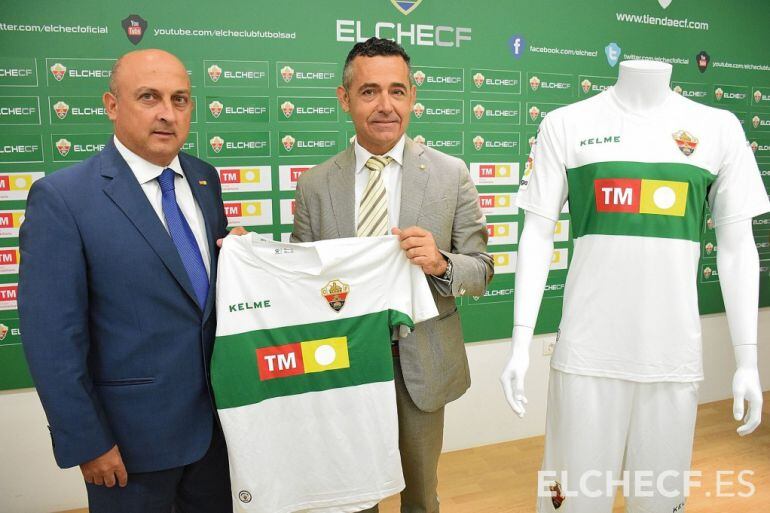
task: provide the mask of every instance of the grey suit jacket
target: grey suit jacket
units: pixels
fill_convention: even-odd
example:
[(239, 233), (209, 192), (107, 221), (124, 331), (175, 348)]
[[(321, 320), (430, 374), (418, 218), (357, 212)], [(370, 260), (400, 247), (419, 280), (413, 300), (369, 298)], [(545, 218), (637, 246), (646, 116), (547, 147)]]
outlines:
[[(486, 253), (487, 229), (478, 202), (478, 195), (463, 161), (422, 146), (407, 138), (405, 143), (399, 227), (419, 226), (431, 232), (440, 251), (453, 262), (452, 282), (448, 284), (432, 277), (428, 279), (439, 313), (439, 317), (418, 324), (414, 332), (400, 342), (400, 358), (404, 379), (411, 398), (420, 409), (430, 412), (461, 396), (470, 385), (470, 378), (455, 295), (482, 295), (493, 274), (493, 259)], [(355, 153), (352, 145), (343, 152), (304, 173), (298, 182), (292, 242), (305, 242), (355, 236)]]

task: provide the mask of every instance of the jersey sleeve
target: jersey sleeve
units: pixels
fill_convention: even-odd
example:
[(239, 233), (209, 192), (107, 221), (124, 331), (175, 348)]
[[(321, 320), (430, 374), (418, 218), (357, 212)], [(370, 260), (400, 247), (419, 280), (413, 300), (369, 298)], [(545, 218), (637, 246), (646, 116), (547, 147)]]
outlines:
[(733, 113), (729, 113), (729, 117), (724, 124), (723, 139), (726, 145), (723, 160), (715, 181), (712, 185), (709, 192), (709, 202), (715, 226), (719, 226), (748, 219), (770, 211), (770, 203), (754, 155), (746, 139), (740, 123)]
[(517, 197), (517, 204), (521, 209), (526, 210), (555, 221), (559, 221), (559, 215), (567, 199), (568, 190), (565, 159), (561, 133), (551, 113), (541, 122), (535, 144), (534, 144), (519, 186)]
[(389, 292), (389, 299), (390, 321), (392, 327), (403, 325), (413, 328), (415, 324), (437, 316), (438, 312), (426, 277), (419, 266), (411, 264), (400, 246), (396, 243), (393, 249), (398, 253), (394, 256), (392, 273), (383, 273), (385, 280), (383, 285)]

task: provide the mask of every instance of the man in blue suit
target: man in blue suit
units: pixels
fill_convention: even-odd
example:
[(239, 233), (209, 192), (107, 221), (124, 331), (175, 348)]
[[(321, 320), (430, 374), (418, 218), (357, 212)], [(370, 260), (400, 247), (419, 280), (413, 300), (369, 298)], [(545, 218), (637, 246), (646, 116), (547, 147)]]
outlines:
[(103, 100), (115, 133), (102, 152), (81, 163), (59, 171), (36, 182), (30, 192), (20, 237), (21, 255), (19, 306), (23, 343), (31, 372), (48, 419), (57, 463), (63, 468), (79, 465), (85, 478), (91, 512), (224, 513), (232, 510), (226, 450), (210, 391), (208, 371), (215, 331), (214, 299), (218, 239), (226, 235), (226, 221), (217, 174), (212, 166), (179, 151), (188, 135), (193, 107), (187, 69), (174, 55), (156, 49), (126, 53), (116, 64)]

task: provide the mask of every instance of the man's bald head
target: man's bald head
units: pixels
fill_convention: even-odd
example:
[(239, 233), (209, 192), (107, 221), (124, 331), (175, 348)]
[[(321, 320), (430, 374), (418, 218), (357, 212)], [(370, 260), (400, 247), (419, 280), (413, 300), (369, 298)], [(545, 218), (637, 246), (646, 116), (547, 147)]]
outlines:
[(129, 52), (118, 58), (113, 66), (109, 82), (109, 90), (112, 94), (116, 95), (118, 91), (119, 83), (122, 74), (132, 70), (133, 67), (142, 62), (146, 64), (155, 63), (159, 65), (172, 65), (175, 63), (186, 73), (186, 68), (179, 58), (172, 54), (166, 51), (158, 49), (143, 49)]
[(115, 62), (109, 86), (111, 90), (103, 95), (103, 100), (108, 116), (113, 123), (116, 138), (131, 151), (148, 161), (160, 166), (167, 166), (179, 152), (188, 135), (193, 108), (190, 83), (185, 66), (177, 57), (165, 51), (153, 49), (129, 52)]

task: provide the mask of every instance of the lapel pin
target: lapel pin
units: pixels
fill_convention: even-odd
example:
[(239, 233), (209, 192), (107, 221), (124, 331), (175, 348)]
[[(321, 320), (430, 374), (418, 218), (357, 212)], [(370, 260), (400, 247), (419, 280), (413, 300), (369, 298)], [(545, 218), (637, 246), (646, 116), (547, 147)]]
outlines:
[(422, 170), (426, 169), (426, 165), (425, 164), (421, 164), (420, 163), (419, 168)]
[(199, 180), (198, 183), (200, 186), (205, 186), (207, 185), (207, 181), (205, 180)]

